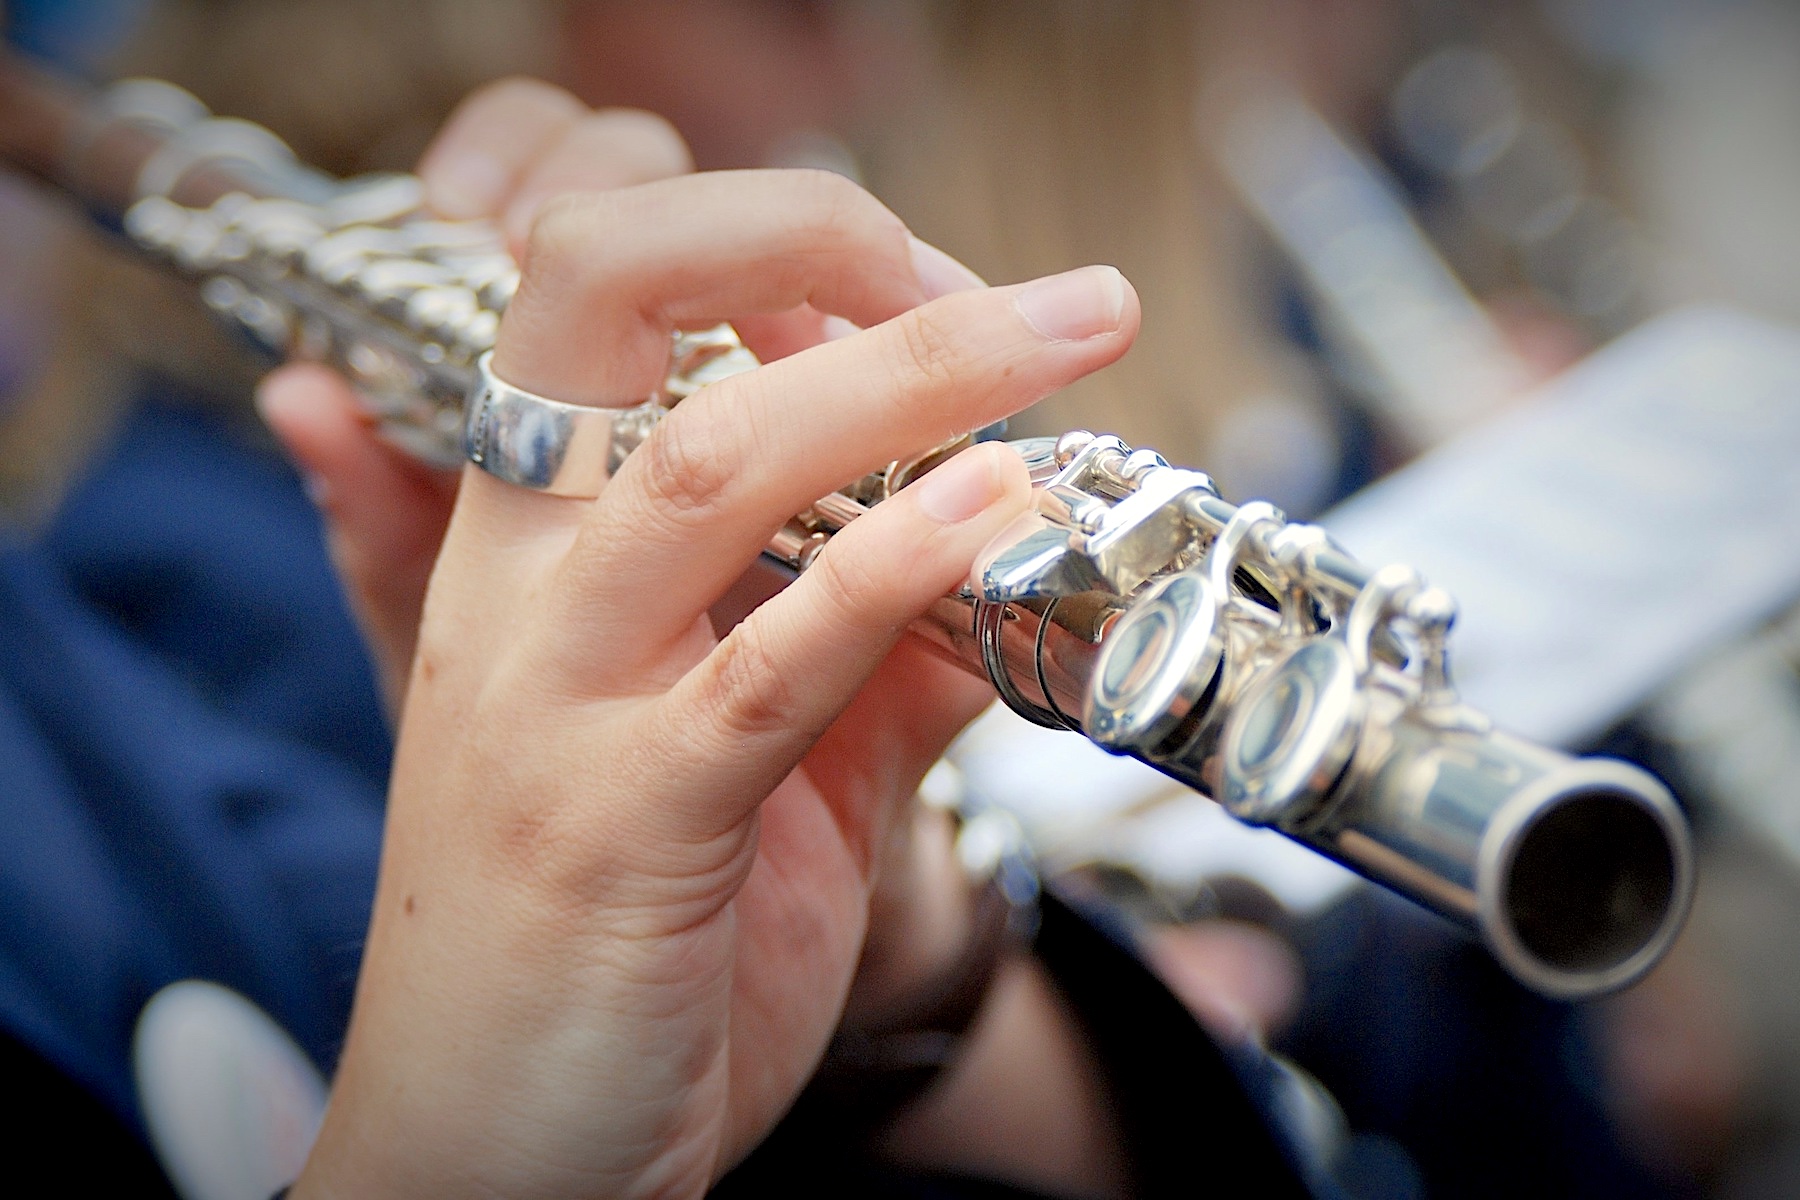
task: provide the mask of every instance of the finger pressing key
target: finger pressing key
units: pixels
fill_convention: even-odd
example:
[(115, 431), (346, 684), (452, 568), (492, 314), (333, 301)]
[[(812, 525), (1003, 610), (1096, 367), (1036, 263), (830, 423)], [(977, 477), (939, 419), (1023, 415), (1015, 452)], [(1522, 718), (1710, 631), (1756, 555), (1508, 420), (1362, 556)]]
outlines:
[[(553, 660), (573, 674), (570, 687), (599, 686), (630, 676), (629, 665), (661, 656), (753, 561), (775, 529), (818, 497), (889, 462), (1002, 418), (1118, 358), (1129, 345), (1139, 320), (1135, 294), (1114, 268), (1090, 267), (1018, 286), (958, 292), (868, 330), (818, 346), (703, 390), (678, 407), (631, 458), (591, 510), (547, 600), (564, 640)], [(656, 595), (655, 611), (639, 614), (630, 643), (622, 645), (607, 615)]]
[(911, 621), (967, 578), (971, 561), (985, 543), (1029, 505), (1030, 481), (1022, 461), (1004, 446), (985, 444), (956, 456), (840, 532), (796, 582), (753, 612), (662, 700), (669, 714), (686, 714), (681, 720), (659, 720), (655, 747), (694, 764), (695, 794), (721, 797), (711, 806), (666, 812), (671, 837), (714, 837), (737, 822), (797, 764), (883, 661)]

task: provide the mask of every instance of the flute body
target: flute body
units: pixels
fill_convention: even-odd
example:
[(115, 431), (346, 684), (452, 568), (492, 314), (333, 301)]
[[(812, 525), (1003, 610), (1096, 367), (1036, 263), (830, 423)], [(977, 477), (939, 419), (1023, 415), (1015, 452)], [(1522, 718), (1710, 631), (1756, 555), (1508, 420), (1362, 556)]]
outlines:
[[(1109, 437), (1081, 433), (1011, 443), (1033, 473), (1035, 511), (988, 551), (973, 583), (940, 601), (915, 631), (990, 683), (1015, 712), (1137, 758), (1217, 800), (1243, 821), (1274, 828), (1475, 931), (1514, 977), (1547, 995), (1580, 999), (1628, 984), (1657, 962), (1680, 928), (1693, 888), (1692, 836), (1675, 801), (1656, 778), (1623, 761), (1573, 757), (1502, 733), (1456, 697), (1447, 661), (1454, 602), (1406, 567), (1366, 568), (1317, 527), (1291, 523), (1267, 503), (1228, 504), (1206, 477)], [(210, 116), (192, 97), (165, 84), (134, 80), (92, 96), (8, 62), (0, 65), (0, 157), (65, 189), (149, 253), (196, 279), (206, 303), (283, 355), (327, 360), (350, 375), (388, 437), (425, 460), (450, 467), (527, 434), (482, 402), (475, 363), (491, 348), (519, 275), (493, 227), (426, 216), (417, 179), (396, 174), (339, 182), (307, 169), (267, 130)], [(615, 467), (686, 394), (757, 364), (727, 327), (675, 336), (667, 385), (657, 396), (599, 420), (598, 433), (568, 449)], [(803, 571), (835, 532), (961, 447), (959, 442), (895, 465), (811, 506), (775, 535), (764, 561), (779, 572)], [(567, 464), (541, 463), (547, 482)]]

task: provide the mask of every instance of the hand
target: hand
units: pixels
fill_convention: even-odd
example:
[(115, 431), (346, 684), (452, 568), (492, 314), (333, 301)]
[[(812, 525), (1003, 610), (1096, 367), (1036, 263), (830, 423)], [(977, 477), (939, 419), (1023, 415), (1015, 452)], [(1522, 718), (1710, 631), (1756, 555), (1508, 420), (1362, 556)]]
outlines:
[[(576, 403), (628, 403), (660, 382), (671, 329), (733, 320), (765, 357), (800, 344), (807, 348), (684, 401), (593, 503), (535, 495), (467, 470), (430, 590), (397, 753), (381, 882), (350, 1035), (321, 1138), (296, 1194), (698, 1195), (770, 1130), (811, 1072), (841, 1012), (864, 938), (873, 878), (897, 815), (968, 710), (934, 700), (953, 672), (902, 635), (906, 625), (965, 577), (976, 552), (1028, 502), (1023, 465), (1001, 446), (969, 450), (840, 533), (808, 572), (719, 640), (706, 614), (787, 516), (851, 478), (1008, 414), (1118, 357), (1137, 331), (1136, 296), (1111, 268), (1090, 268), (1020, 286), (937, 294), (943, 262), (874, 201), (841, 179), (807, 171), (689, 177), (551, 203), (539, 216), (496, 353), (495, 371), (520, 387)], [(816, 345), (821, 314), (838, 315), (865, 330)]]
[[(264, 418), (309, 479), (309, 490), (325, 518), (329, 549), (373, 656), (390, 711), (398, 712), (413, 655), (427, 581), (449, 519), (458, 477), (422, 465), (379, 438), (346, 379), (316, 364), (294, 364), (271, 373), (258, 392)], [(423, 157), (419, 169), (431, 210), (447, 218), (496, 220), (519, 252), (533, 219), (546, 200), (561, 194), (617, 188), (687, 173), (692, 162), (679, 135), (661, 118), (631, 110), (590, 111), (570, 94), (542, 82), (513, 79), (490, 85), (463, 101)]]
[[(425, 590), (454, 502), (458, 476), (427, 467), (380, 439), (347, 381), (322, 365), (299, 363), (272, 372), (259, 391), (260, 410), (304, 472), (325, 521), (329, 548), (374, 658), (390, 711), (398, 714), (415, 648)], [(601, 191), (688, 173), (692, 163), (678, 134), (657, 116), (629, 110), (589, 111), (567, 93), (542, 82), (510, 79), (475, 92), (456, 111), (421, 160), (419, 171), (432, 211), (451, 218), (496, 220), (517, 254), (523, 254), (531, 222), (547, 200), (566, 194)], [(879, 1022), (893, 1002), (907, 1002), (918, 980), (931, 978), (957, 957), (969, 915), (966, 890), (947, 852), (946, 831), (922, 815), (916, 838), (897, 839), (880, 878), (879, 912), (851, 1009), (851, 1019)], [(785, 314), (746, 314), (743, 326), (764, 358), (774, 359), (825, 339), (824, 315), (805, 305)], [(992, 698), (986, 686), (931, 660), (919, 664), (951, 728), (959, 728)], [(921, 244), (913, 248), (916, 268), (933, 293), (985, 285), (951, 258)]]

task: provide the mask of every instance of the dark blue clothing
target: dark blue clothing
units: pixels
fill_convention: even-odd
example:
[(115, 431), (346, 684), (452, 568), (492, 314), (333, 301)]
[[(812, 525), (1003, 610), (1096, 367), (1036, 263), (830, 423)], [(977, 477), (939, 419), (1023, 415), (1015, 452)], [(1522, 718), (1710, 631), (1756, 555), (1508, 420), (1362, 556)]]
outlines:
[(1358, 889), (1350, 898), (1292, 931), (1306, 966), (1306, 994), (1298, 1018), (1275, 1047), (1304, 1065), (1336, 1096), (1367, 1157), (1340, 1172), (1345, 1186), (1358, 1196), (1478, 1200), (1516, 1197), (1663, 1200), (1688, 1194), (1687, 1188), (1657, 1181), (1626, 1156), (1607, 1120), (1587, 1008), (1537, 997), (1510, 979), (1479, 944), (1417, 906), (1379, 889)]
[(189, 976), (213, 979), (241, 991), (276, 1017), (326, 1067), (341, 1039), (373, 892), (389, 747), (374, 682), (326, 560), (317, 519), (295, 476), (274, 451), (202, 411), (153, 404), (137, 411), (41, 536), (10, 535), (0, 552), (0, 799), (7, 834), (0, 851), (0, 1025), (135, 1123), (128, 1043), (139, 1009), (163, 985)]

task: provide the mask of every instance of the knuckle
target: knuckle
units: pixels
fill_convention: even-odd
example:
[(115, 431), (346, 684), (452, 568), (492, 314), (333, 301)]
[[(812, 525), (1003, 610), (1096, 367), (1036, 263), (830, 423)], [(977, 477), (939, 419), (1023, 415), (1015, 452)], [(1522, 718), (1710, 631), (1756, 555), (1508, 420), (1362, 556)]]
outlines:
[(903, 240), (906, 230), (901, 220), (860, 185), (840, 174), (817, 168), (798, 168), (792, 172), (800, 186), (805, 200), (805, 223), (815, 232), (842, 237), (879, 239), (884, 236)]
[(557, 195), (544, 203), (532, 219), (521, 259), (521, 302), (509, 306), (509, 317), (513, 307), (526, 308), (540, 299), (552, 309), (579, 299), (605, 270), (608, 262), (606, 230), (615, 213), (609, 193), (577, 193)]
[(926, 306), (909, 312), (890, 324), (894, 332), (893, 351), (896, 359), (895, 366), (905, 383), (903, 394), (922, 394), (928, 398), (955, 386), (962, 374), (962, 344), (957, 328), (942, 311), (942, 306)]
[(677, 415), (666, 418), (631, 458), (632, 462), (642, 461), (640, 480), (647, 500), (661, 515), (681, 523), (704, 523), (719, 509), (723, 493), (735, 475), (734, 459), (727, 444), (708, 434), (702, 422), (683, 420)]
[(546, 264), (578, 261), (585, 256), (583, 252), (597, 241), (594, 231), (602, 201), (593, 193), (565, 193), (548, 199), (539, 207), (531, 224), (526, 244), (523, 268), (527, 274), (542, 270)]
[(736, 743), (786, 729), (793, 721), (798, 696), (792, 682), (782, 674), (764, 637), (749, 623), (735, 628), (714, 650), (710, 691), (716, 727), (727, 741)]
[(566, 810), (553, 803), (544, 802), (533, 805), (519, 805), (498, 818), (496, 849), (510, 876), (536, 879), (541, 881), (573, 874), (562, 862), (575, 842)]
[(870, 555), (854, 552), (859, 548), (850, 543), (830, 543), (808, 569), (808, 573), (815, 575), (820, 586), (817, 593), (832, 598), (828, 612), (820, 615), (822, 624), (832, 624), (846, 612), (870, 612), (895, 589)]
[[(577, 744), (576, 735), (589, 727), (562, 706), (534, 703), (544, 692), (543, 681), (517, 657), (508, 656), (476, 688), (461, 721), (472, 727), (505, 732), (507, 736), (494, 742), (522, 752), (501, 755), (458, 747), (459, 769), (483, 779), (484, 804), (493, 821), (496, 836), (492, 846), (509, 877), (533, 879), (544, 885), (593, 875), (595, 851), (600, 842), (593, 836), (593, 814), (587, 804), (546, 785), (546, 770), (567, 769), (570, 758), (546, 749), (556, 744)], [(522, 728), (518, 713), (528, 705), (538, 711), (532, 727)]]

